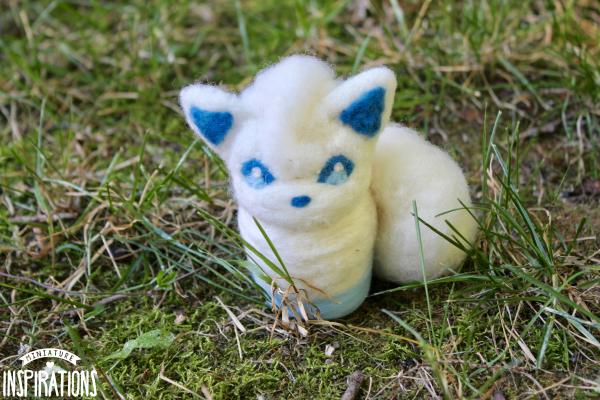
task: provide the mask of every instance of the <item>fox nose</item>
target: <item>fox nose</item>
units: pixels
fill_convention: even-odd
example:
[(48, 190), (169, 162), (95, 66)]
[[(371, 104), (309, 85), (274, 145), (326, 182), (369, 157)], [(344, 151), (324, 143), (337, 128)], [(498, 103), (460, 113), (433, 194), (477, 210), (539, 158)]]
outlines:
[(304, 195), (302, 196), (297, 196), (292, 198), (291, 200), (291, 204), (293, 207), (300, 208), (307, 206), (311, 201), (311, 197)]

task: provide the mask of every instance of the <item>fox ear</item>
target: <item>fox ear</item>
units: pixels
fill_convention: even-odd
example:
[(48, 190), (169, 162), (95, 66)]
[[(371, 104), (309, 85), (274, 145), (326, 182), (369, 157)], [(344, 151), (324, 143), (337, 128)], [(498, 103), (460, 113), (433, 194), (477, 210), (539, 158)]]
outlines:
[(375, 137), (387, 123), (390, 117), (396, 85), (396, 79), (394, 73), (386, 67), (377, 67), (363, 72), (346, 80), (333, 90), (325, 99), (325, 108), (338, 119), (344, 125), (349, 127), (356, 133), (369, 138)]
[(239, 99), (235, 94), (224, 91), (214, 86), (198, 84), (194, 84), (183, 88), (180, 93), (180, 104), (182, 108), (187, 122), (194, 132), (200, 136), (208, 145), (222, 157), (226, 155), (236, 131), (239, 127), (239, 121), (235, 120), (241, 116)]

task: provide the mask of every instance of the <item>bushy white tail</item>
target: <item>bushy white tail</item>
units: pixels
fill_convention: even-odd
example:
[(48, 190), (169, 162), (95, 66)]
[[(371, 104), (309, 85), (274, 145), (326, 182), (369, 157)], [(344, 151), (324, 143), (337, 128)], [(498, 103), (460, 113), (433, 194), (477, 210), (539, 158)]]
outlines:
[[(440, 231), (463, 242), (472, 243), (476, 236), (477, 224), (461, 203), (470, 208), (471, 203), (467, 183), (459, 166), (448, 154), (426, 141), (413, 130), (391, 123), (382, 134), (376, 148), (372, 185), (372, 189), (378, 210), (378, 228), (375, 247), (375, 273), (384, 279), (396, 282), (419, 281), (423, 279), (420, 261), (421, 256), (414, 217), (412, 211), (414, 200), (420, 218)], [(420, 231), (426, 279), (432, 279), (460, 266), (466, 254), (421, 222)], [(455, 235), (449, 224), (458, 230), (461, 235)]]

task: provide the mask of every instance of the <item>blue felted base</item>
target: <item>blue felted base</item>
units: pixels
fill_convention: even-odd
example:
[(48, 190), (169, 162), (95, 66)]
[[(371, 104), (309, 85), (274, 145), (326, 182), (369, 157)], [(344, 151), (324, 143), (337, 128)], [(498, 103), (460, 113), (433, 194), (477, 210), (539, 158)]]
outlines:
[[(328, 298), (323, 298), (311, 299), (313, 304), (319, 309), (321, 318), (330, 320), (343, 317), (353, 312), (361, 305), (368, 294), (370, 287), (372, 271), (368, 267), (368, 271), (362, 279), (354, 286), (343, 292), (337, 294)], [(310, 318), (316, 318), (316, 309), (310, 305), (304, 304), (306, 312)], [(268, 292), (270, 292), (270, 287), (260, 280), (254, 279)], [(277, 293), (274, 300), (278, 308), (281, 304), (281, 296)], [(266, 303), (271, 306), (271, 298)], [(294, 316), (290, 310), (290, 317)]]

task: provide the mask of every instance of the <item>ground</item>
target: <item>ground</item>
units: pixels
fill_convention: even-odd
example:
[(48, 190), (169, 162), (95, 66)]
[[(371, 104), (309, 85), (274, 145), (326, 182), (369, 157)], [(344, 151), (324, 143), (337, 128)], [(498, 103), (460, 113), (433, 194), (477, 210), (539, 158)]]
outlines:
[[(597, 398), (600, 394), (600, 88), (600, 4), (594, 0), (566, 1), (304, 1), (129, 2), (8, 0), (0, 16), (0, 369), (18, 368), (17, 356), (31, 349), (53, 347), (71, 350), (101, 372), (103, 398), (339, 398), (347, 388), (347, 377), (357, 370), (366, 375), (359, 398)], [(222, 164), (185, 126), (176, 101), (179, 88), (195, 80), (220, 83), (235, 91), (245, 87), (259, 69), (287, 54), (311, 52), (333, 63), (341, 76), (381, 63), (395, 70), (399, 82), (392, 118), (421, 131), (425, 137), (449, 151), (466, 172), (476, 206), (473, 211), (481, 226), (481, 235), (458, 276), (398, 287), (376, 282), (364, 306), (344, 320), (304, 324), (309, 333), (279, 324), (249, 280), (235, 229), (235, 211)], [(120, 352), (126, 342), (135, 339), (131, 353)]]

